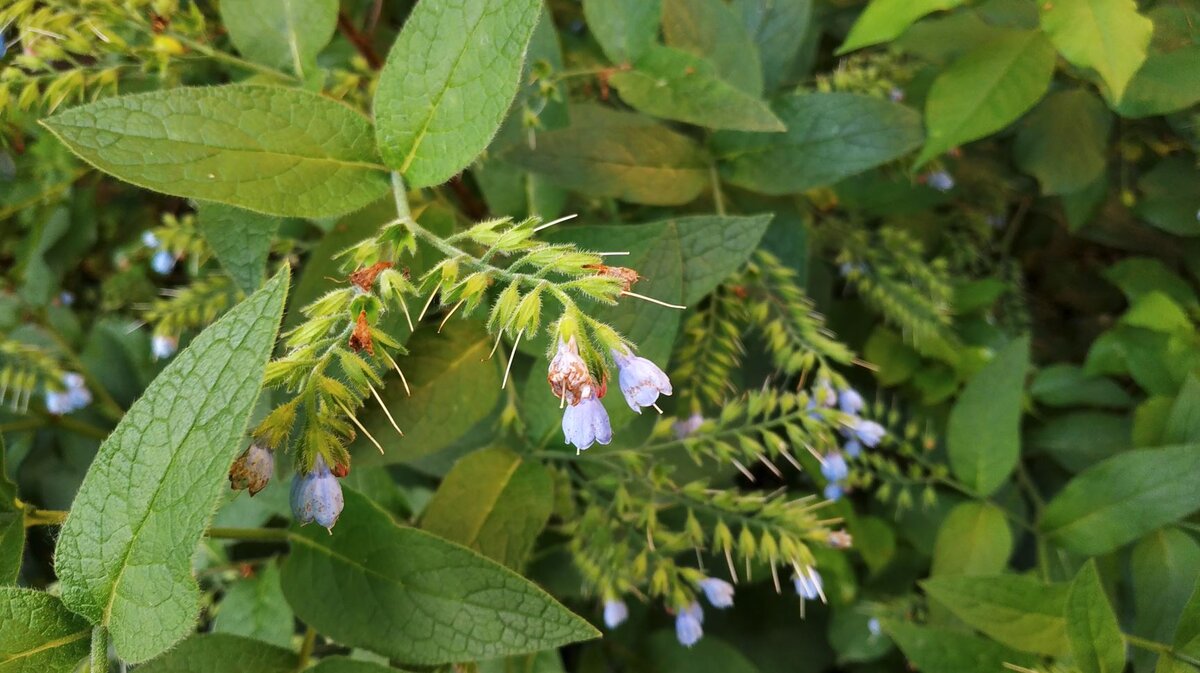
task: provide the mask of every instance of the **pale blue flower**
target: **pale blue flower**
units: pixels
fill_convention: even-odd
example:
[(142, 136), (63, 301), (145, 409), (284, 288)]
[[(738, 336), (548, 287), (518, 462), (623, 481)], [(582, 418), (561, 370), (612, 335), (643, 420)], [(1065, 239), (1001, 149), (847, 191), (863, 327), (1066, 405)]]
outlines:
[(905, 98), (905, 93), (903, 89), (896, 87), (892, 87), (888, 93), (889, 100), (896, 103), (902, 102)]
[(844, 490), (840, 484), (836, 482), (829, 482), (822, 491), (825, 499), (836, 502), (842, 498), (844, 494)]
[(302, 526), (314, 521), (326, 529), (331, 529), (335, 524), (344, 506), (343, 494), (339, 481), (331, 472), (323, 457), (318, 454), (311, 472), (294, 478), (290, 495), (290, 503), (294, 517)]
[(684, 439), (691, 436), (697, 432), (705, 420), (699, 412), (691, 414), (688, 418), (673, 423), (672, 428), (674, 435), (677, 439)]
[(865, 402), (862, 396), (857, 391), (852, 388), (848, 388), (841, 390), (838, 396), (839, 407), (845, 414), (858, 415), (865, 405)]
[(716, 578), (706, 578), (699, 582), (699, 587), (704, 593), (709, 603), (715, 608), (722, 609), (729, 607), (733, 605), (734, 588), (729, 582)]
[(618, 599), (610, 599), (605, 601), (604, 605), (603, 618), (606, 625), (609, 629), (614, 629), (627, 620), (628, 616), (628, 607), (624, 602)]
[(833, 408), (838, 402), (838, 396), (829, 381), (823, 379), (817, 383), (813, 390), (813, 398), (818, 406)]
[(927, 177), (927, 184), (932, 188), (939, 191), (946, 192), (954, 188), (955, 184), (954, 177), (943, 170), (930, 173)]
[(48, 413), (55, 415), (65, 415), (86, 407), (92, 402), (92, 396), (86, 387), (84, 378), (80, 374), (72, 372), (63, 373), (61, 380), (64, 390), (60, 391), (47, 390), (45, 394), (45, 405)]
[(691, 647), (700, 640), (703, 635), (703, 612), (699, 604), (694, 602), (689, 606), (680, 610), (676, 617), (676, 633), (678, 641), (686, 647)]
[(169, 358), (177, 352), (178, 348), (178, 338), (173, 336), (156, 334), (152, 336), (151, 343), (151, 353), (155, 359), (162, 359)]
[(669, 396), (673, 393), (671, 383), (667, 375), (656, 365), (648, 359), (613, 349), (612, 354), (619, 370), (618, 379), (620, 388), (629, 406), (640, 415), (642, 408), (654, 406), (660, 394)]
[(881, 624), (878, 618), (871, 617), (867, 623), (867, 627), (871, 637), (878, 637), (882, 632)]
[(844, 457), (840, 452), (835, 451), (826, 455), (821, 466), (821, 473), (829, 482), (839, 482), (845, 480), (849, 475), (849, 470), (848, 465)]
[(853, 433), (856, 439), (862, 443), (866, 448), (875, 448), (886, 435), (887, 431), (883, 426), (876, 422), (867, 420), (859, 419), (855, 424), (853, 428)]
[(843, 450), (846, 455), (852, 459), (857, 458), (861, 455), (862, 449), (862, 444), (856, 439), (851, 439), (843, 446)]
[(63, 291), (59, 294), (59, 302), (64, 306), (72, 306), (75, 302), (75, 295), (69, 291)]
[(167, 275), (172, 271), (176, 263), (176, 258), (169, 251), (163, 250), (159, 250), (153, 256), (150, 263), (153, 270), (160, 275)]
[(816, 569), (809, 566), (796, 575), (793, 579), (795, 590), (798, 595), (807, 600), (815, 600), (819, 599), (823, 600), (823, 581), (820, 574)]
[(161, 243), (155, 234), (151, 231), (144, 231), (141, 237), (141, 240), (144, 246), (151, 249), (158, 249), (161, 245)]
[(586, 397), (577, 404), (566, 406), (562, 421), (562, 428), (566, 443), (576, 445), (577, 453), (587, 449), (597, 442), (603, 445), (609, 444), (612, 439), (612, 430), (608, 414), (600, 400), (595, 397)]

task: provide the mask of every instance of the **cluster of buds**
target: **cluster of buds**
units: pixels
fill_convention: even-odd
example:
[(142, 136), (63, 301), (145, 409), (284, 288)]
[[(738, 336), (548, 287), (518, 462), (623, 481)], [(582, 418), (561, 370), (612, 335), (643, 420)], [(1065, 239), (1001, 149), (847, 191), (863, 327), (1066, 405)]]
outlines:
[(859, 392), (848, 386), (836, 392), (828, 379), (822, 379), (815, 385), (810, 403), (811, 413), (816, 414), (816, 408), (837, 408), (842, 414), (841, 433), (846, 440), (841, 449), (828, 452), (821, 459), (821, 472), (827, 483), (823, 493), (827, 499), (836, 501), (844, 495), (850, 475), (847, 459), (858, 459), (865, 448), (876, 448), (887, 434), (886, 429), (877, 422), (862, 418), (861, 414), (867, 404)]
[(47, 390), (45, 394), (45, 404), (47, 412), (53, 415), (63, 415), (68, 414), (88, 406), (92, 400), (91, 394), (87, 389), (83, 378), (80, 374), (72, 372), (63, 373), (61, 381), (63, 387), (62, 391)]

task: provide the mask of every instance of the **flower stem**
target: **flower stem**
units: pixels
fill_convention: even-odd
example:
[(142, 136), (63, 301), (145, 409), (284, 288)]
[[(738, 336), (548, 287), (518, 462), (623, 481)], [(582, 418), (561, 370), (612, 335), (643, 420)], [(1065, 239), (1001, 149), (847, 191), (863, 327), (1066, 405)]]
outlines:
[(287, 529), (279, 528), (236, 528), (214, 527), (207, 531), (207, 536), (214, 539), (223, 539), (247, 541), (274, 542), (283, 542), (289, 539), (290, 533)]
[(313, 652), (317, 633), (313, 627), (307, 626), (303, 640), (301, 644), (296, 671), (303, 671), (307, 666)]

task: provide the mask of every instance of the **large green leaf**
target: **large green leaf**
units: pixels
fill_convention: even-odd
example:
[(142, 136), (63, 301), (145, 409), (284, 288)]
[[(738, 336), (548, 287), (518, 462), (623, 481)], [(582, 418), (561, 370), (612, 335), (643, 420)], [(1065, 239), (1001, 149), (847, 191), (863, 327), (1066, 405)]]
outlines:
[(732, 274), (738, 270), (758, 246), (772, 219), (773, 214), (750, 216), (703, 215), (674, 218), (645, 226), (650, 227), (659, 226), (674, 230), (679, 239), (681, 257), (683, 261), (683, 304), (692, 305), (700, 301)]
[(284, 648), (290, 648), (294, 631), (294, 618), (281, 589), (279, 567), (274, 563), (266, 563), (255, 576), (239, 580), (230, 587), (221, 601), (218, 613), (213, 623), (212, 631), (246, 637), (265, 642)]
[(1166, 53), (1150, 54), (1130, 82), (1116, 109), (1122, 116), (1135, 118), (1167, 114), (1187, 108), (1200, 102), (1200, 79), (1193, 75), (1200, 70), (1200, 43)]
[(316, 72), (316, 56), (329, 41), (336, 29), (338, 9), (338, 0), (222, 0), (219, 6), (222, 21), (238, 51), (251, 60), (274, 68), (287, 67), (303, 79)]
[(243, 291), (249, 293), (257, 289), (264, 280), (271, 242), (280, 225), (280, 219), (226, 205), (206, 202), (199, 205), (199, 223), (200, 229), (214, 254), (226, 271)]
[(283, 589), (299, 618), (342, 644), (370, 649), (400, 661), (429, 665), (489, 658), (549, 649), (600, 635), (584, 620), (571, 613), (538, 587), (499, 564), (469, 550), (419, 530), (398, 526), (382, 509), (353, 490), (345, 489), (345, 512), (332, 534), (315, 527), (301, 528), (292, 535), (292, 551), (283, 567)]
[(0, 673), (68, 673), (74, 670), (77, 663), (88, 655), (91, 626), (83, 619), (67, 610), (58, 598), (42, 592), (12, 587), (0, 587)]
[(1019, 456), (1021, 403), (1025, 377), (1029, 366), (1030, 342), (1028, 336), (1012, 341), (987, 365), (970, 380), (952, 409), (947, 426), (947, 448), (952, 472), (966, 485), (981, 496), (988, 496), (1003, 484), (1015, 466)]
[[(1029, 388), (1030, 395), (1040, 404), (1056, 407), (1083, 406), (1122, 409), (1130, 407), (1133, 403), (1132, 397), (1118, 384), (1110, 379), (1090, 374), (1076, 365), (1064, 364), (1055, 364), (1039, 370)], [(1105, 276), (1111, 278), (1110, 274), (1123, 262), (1108, 268)]]
[(379, 165), (368, 121), (350, 108), (313, 93), (282, 87), (232, 85), (209, 87), (179, 88), (103, 99), (59, 113), (42, 122), (73, 151), (95, 167), (138, 186), (178, 196), (208, 200), (275, 215), (310, 217), (330, 216), (354, 210), (380, 197), (389, 187), (384, 167)]
[(988, 503), (976, 502), (966, 502), (956, 505), (947, 515), (939, 529), (934, 548), (931, 576), (968, 575), (994, 575), (1003, 571), (1013, 550), (1013, 535), (1002, 510)]
[(1046, 505), (1039, 526), (1050, 541), (1071, 551), (1086, 555), (1100, 555), (1110, 552), (1148, 532), (1186, 516), (1200, 508), (1200, 489), (1195, 488), (1194, 478), (1200, 469), (1200, 445), (1191, 444), (1155, 449), (1142, 449), (1123, 453), (1098, 464), (1075, 477)]
[[(1134, 619), (1132, 633), (1160, 642), (1171, 642), (1173, 634), (1191, 591), (1200, 575), (1200, 544), (1188, 534), (1176, 528), (1166, 528), (1146, 535), (1134, 546), (1130, 559), (1130, 578), (1133, 591)], [(1150, 651), (1133, 650), (1136, 670), (1148, 670), (1156, 654)]]
[(658, 205), (679, 205), (692, 201), (709, 184), (709, 161), (704, 151), (690, 138), (667, 129), (636, 115), (619, 113), (591, 106), (576, 106), (571, 109), (572, 123), (570, 127), (538, 134), (536, 147), (518, 146), (511, 149), (505, 158), (518, 166), (537, 173), (553, 183), (591, 195), (611, 197), (631, 202)]
[(287, 270), (283, 269), (261, 289), (204, 331), (158, 375), (100, 448), (82, 484), (58, 540), (55, 568), (62, 585), (63, 603), (95, 624), (109, 626), (117, 653), (127, 661), (140, 662), (162, 653), (194, 628), (201, 596), (191, 571), (192, 556), (226, 482), (228, 468), (244, 445), (243, 432), (260, 389), (264, 368), (273, 349), (288, 286)]
[(583, 10), (588, 27), (609, 60), (616, 64), (630, 63), (642, 56), (656, 41), (661, 13), (661, 0), (583, 0)]
[[(1194, 660), (1200, 658), (1200, 582), (1197, 582), (1183, 610), (1172, 642), (1174, 652), (1187, 656)], [(1174, 657), (1164, 655), (1160, 656), (1156, 673), (1191, 673), (1196, 668)]]
[(964, 622), (998, 641), (1021, 651), (1057, 656), (1067, 653), (1066, 623), (1063, 615), (1068, 589), (1066, 585), (1048, 585), (1030, 577), (1015, 575), (965, 576), (931, 578), (920, 583), (926, 593)]
[(3, 436), (0, 436), (0, 585), (11, 585), (16, 583), (19, 573), (23, 555), (25, 538), (24, 513), (16, 509), (16, 486), (7, 477), (6, 448)]
[(1152, 21), (1138, 13), (1135, 0), (1055, 0), (1051, 2), (1040, 3), (1042, 28), (1058, 50), (1068, 61), (1077, 66), (1094, 70), (1103, 78), (1115, 100), (1121, 101), (1127, 86), (1144, 62), (1154, 28)]
[(789, 76), (795, 61), (809, 31), (813, 10), (813, 0), (734, 0), (733, 7), (740, 17), (744, 27), (757, 46), (762, 67), (764, 89), (769, 92), (778, 88)]
[(919, 114), (909, 108), (873, 97), (847, 93), (814, 93), (787, 96), (777, 100), (773, 107), (788, 127), (786, 134), (724, 132), (713, 135), (713, 145), (724, 177), (733, 184), (762, 193), (783, 195), (829, 184), (898, 158), (919, 146), (922, 140)]
[(1064, 194), (1076, 192), (1086, 187), (1102, 175), (1107, 165), (1108, 138), (1112, 125), (1112, 116), (1103, 101), (1086, 89), (1078, 88), (1054, 93), (1047, 97), (1023, 122), (1014, 146), (1014, 156), (1018, 166), (1038, 179), (1044, 194)]
[(738, 649), (714, 636), (707, 635), (692, 647), (684, 648), (679, 645), (674, 632), (665, 630), (656, 632), (648, 638), (647, 648), (648, 670), (665, 672), (670, 671), (693, 673), (758, 673), (759, 669)]
[(872, 0), (856, 21), (845, 40), (836, 53), (840, 55), (863, 47), (890, 41), (898, 37), (917, 20), (926, 15), (936, 11), (950, 9), (962, 4), (963, 0)]
[(722, 79), (717, 69), (711, 62), (675, 48), (654, 45), (636, 61), (632, 70), (622, 70), (611, 75), (610, 81), (619, 91), (623, 100), (636, 109), (656, 117), (689, 123), (714, 129), (781, 132), (787, 129), (765, 102)]
[(1173, 156), (1160, 161), (1139, 179), (1138, 186), (1142, 194), (1136, 209), (1137, 214), (1149, 223), (1167, 232), (1181, 236), (1200, 236), (1200, 220), (1195, 216), (1200, 210), (1200, 171), (1191, 160), (1180, 156)]
[(292, 651), (269, 645), (260, 641), (226, 634), (198, 634), (192, 636), (164, 655), (138, 668), (139, 673), (229, 673), (233, 671), (244, 671), (248, 673), (292, 673), (297, 669), (298, 658)]
[(1054, 48), (1040, 31), (1007, 31), (976, 47), (956, 61), (938, 76), (932, 85), (926, 103), (927, 142), (917, 162), (921, 164), (954, 147), (1001, 130), (1031, 108), (1041, 99), (1050, 84), (1055, 64)]
[(403, 173), (410, 187), (423, 187), (442, 183), (463, 169), (483, 151), (501, 124), (518, 89), (525, 52), (542, 8), (541, 0), (421, 0), (413, 10), (393, 46), (382, 71), (374, 103), (379, 148), (387, 164)]
[(1026, 452), (1043, 451), (1070, 472), (1078, 473), (1097, 463), (1133, 446), (1132, 432), (1133, 424), (1130, 415), (1087, 410), (1082, 410), (1051, 417), (1027, 434), (1025, 448)]
[(1013, 650), (993, 641), (965, 632), (893, 621), (884, 621), (883, 627), (915, 668), (925, 673), (959, 673), (1007, 670), (1005, 664), (1032, 667), (1037, 658)]
[(553, 480), (541, 463), (526, 460), (508, 449), (496, 447), (472, 453), (458, 461), (447, 475), (424, 510), (420, 527), (436, 535), (471, 548), (511, 568), (519, 569), (549, 518), (553, 507)]
[(721, 0), (663, 0), (662, 24), (665, 41), (668, 45), (705, 59), (712, 63), (719, 78), (753, 96), (761, 96), (763, 91), (763, 77), (757, 47), (731, 8)]
[(1089, 559), (1079, 571), (1070, 586), (1065, 604), (1066, 632), (1072, 656), (1077, 667), (1084, 673), (1119, 673), (1124, 670), (1126, 662), (1125, 643), (1115, 614), (1106, 594), (1094, 559)]
[(383, 664), (357, 660), (342, 656), (324, 657), (312, 668), (307, 669), (307, 673), (399, 673), (399, 670)]

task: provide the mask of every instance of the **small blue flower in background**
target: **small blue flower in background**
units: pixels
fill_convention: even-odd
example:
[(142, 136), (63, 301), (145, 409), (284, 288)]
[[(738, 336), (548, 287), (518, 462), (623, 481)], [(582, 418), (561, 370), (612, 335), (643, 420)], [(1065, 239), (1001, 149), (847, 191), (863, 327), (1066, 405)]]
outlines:
[(874, 617), (869, 619), (867, 626), (869, 633), (872, 638), (879, 636), (882, 632), (881, 625), (879, 619)]
[(68, 414), (88, 406), (92, 400), (91, 394), (87, 389), (83, 377), (77, 373), (67, 372), (62, 377), (61, 382), (66, 390), (60, 391), (47, 390), (45, 394), (45, 404), (47, 412), (54, 415), (63, 415)]
[(839, 393), (838, 400), (839, 408), (845, 413), (853, 415), (858, 415), (865, 406), (865, 402), (862, 396), (857, 391), (852, 388), (846, 388)]
[(697, 432), (703, 423), (705, 419), (700, 413), (696, 412), (684, 420), (676, 421), (672, 426), (673, 433), (676, 439), (684, 439), (691, 436)]
[(821, 466), (821, 473), (828, 481), (835, 482), (839, 482), (845, 480), (849, 475), (849, 470), (848, 465), (843, 455), (839, 452), (834, 451), (826, 455), (824, 461)]
[(826, 500), (835, 501), (835, 502), (843, 497), (844, 491), (841, 485), (836, 482), (828, 483), (823, 490), (823, 494)]
[(567, 406), (562, 419), (562, 428), (566, 443), (575, 445), (578, 453), (589, 448), (596, 442), (606, 446), (612, 439), (612, 430), (608, 414), (600, 400), (595, 397), (590, 396), (583, 399), (576, 404)]
[(58, 298), (61, 305), (69, 307), (75, 303), (75, 297), (73, 293), (64, 290), (60, 294)]
[(869, 448), (875, 448), (886, 435), (887, 431), (883, 426), (876, 422), (867, 420), (859, 419), (855, 424), (852, 430), (854, 437), (863, 445)]
[(161, 245), (160, 241), (152, 231), (144, 231), (141, 237), (141, 240), (144, 246), (151, 249), (158, 249)]
[(699, 582), (699, 586), (708, 601), (714, 608), (723, 609), (733, 605), (734, 587), (729, 583), (723, 580), (715, 578), (707, 578)]
[(173, 336), (156, 334), (152, 336), (151, 345), (151, 353), (155, 359), (162, 359), (169, 358), (178, 351), (178, 338)]
[(869, 270), (866, 264), (861, 262), (854, 263), (846, 262), (839, 265), (839, 274), (844, 278), (850, 277), (851, 275), (864, 274)]
[(169, 251), (160, 249), (153, 256), (151, 260), (151, 266), (154, 271), (161, 275), (167, 275), (172, 271), (176, 263), (176, 258)]
[(844, 454), (852, 459), (858, 458), (861, 454), (863, 446), (857, 439), (849, 439), (843, 447)]
[(603, 618), (606, 625), (609, 629), (614, 629), (627, 620), (628, 616), (628, 607), (624, 602), (618, 599), (607, 599), (604, 604)]
[(676, 617), (676, 633), (678, 641), (686, 647), (691, 647), (703, 637), (703, 611), (698, 602), (693, 602), (692, 604), (680, 610)]
[(815, 600), (820, 599), (824, 602), (823, 581), (818, 571), (814, 568), (809, 566), (797, 574), (793, 579), (795, 590), (800, 597), (809, 600)]
[(890, 101), (898, 103), (901, 102), (905, 99), (905, 94), (904, 90), (898, 87), (894, 87), (889, 90), (888, 96)]
[(947, 172), (943, 170), (931, 173), (926, 176), (926, 182), (930, 187), (939, 191), (946, 192), (954, 188), (955, 184), (954, 178)]
[(303, 526), (314, 521), (323, 527), (330, 530), (335, 524), (344, 506), (343, 494), (339, 481), (331, 472), (324, 458), (318, 454), (311, 472), (293, 479), (290, 495), (290, 502), (294, 518)]
[(648, 359), (613, 349), (612, 354), (619, 370), (618, 379), (621, 390), (629, 406), (640, 415), (642, 408), (655, 406), (660, 394), (668, 396), (672, 395), (672, 385), (667, 375), (655, 364)]

